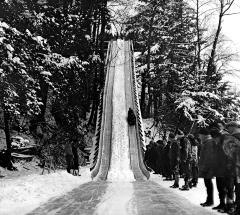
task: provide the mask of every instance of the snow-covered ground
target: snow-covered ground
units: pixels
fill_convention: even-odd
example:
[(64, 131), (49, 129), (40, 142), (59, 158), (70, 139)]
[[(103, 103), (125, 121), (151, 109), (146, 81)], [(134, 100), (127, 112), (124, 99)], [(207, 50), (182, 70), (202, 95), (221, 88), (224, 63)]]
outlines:
[(133, 185), (131, 182), (112, 182), (108, 187), (105, 194), (102, 199), (97, 208), (94, 214), (95, 215), (132, 215), (137, 214), (134, 205), (133, 205), (131, 200), (134, 192)]
[[(77, 187), (84, 183), (91, 181), (89, 167), (85, 167), (80, 170), (81, 175), (80, 177), (71, 175), (62, 170), (55, 173), (43, 175), (36, 174), (12, 179), (0, 179), (0, 215), (6, 215), (25, 214), (33, 210), (49, 200), (51, 198), (60, 196)], [(114, 182), (110, 184), (97, 208), (95, 215), (109, 215), (116, 211), (118, 212), (113, 214), (119, 214), (123, 215), (128, 214), (136, 214), (135, 207), (130, 203), (134, 192), (132, 182)], [(153, 181), (157, 183), (161, 186), (167, 188), (170, 192), (174, 192), (175, 194), (183, 197), (190, 202), (199, 206), (199, 204), (205, 201), (206, 197), (206, 190), (202, 179), (199, 179), (199, 183), (197, 188), (193, 188), (188, 191), (182, 191), (168, 187), (174, 183), (171, 181), (163, 181), (161, 176), (157, 175), (151, 174), (150, 181)], [(215, 206), (219, 203), (215, 182), (214, 178), (214, 194)], [(214, 214), (219, 214), (211, 209), (211, 207), (206, 209), (210, 211)], [(184, 185), (183, 179), (180, 179), (180, 185)]]
[(80, 170), (81, 176), (74, 176), (69, 174), (65, 171), (58, 171), (54, 173), (42, 175), (38, 174), (34, 174), (17, 178), (11, 179), (0, 179), (0, 215), (17, 215), (25, 214), (33, 210), (42, 204), (46, 202), (51, 198), (55, 197), (60, 196), (75, 188), (84, 183), (91, 181), (90, 173), (89, 168), (85, 167)]
[[(182, 191), (178, 189), (174, 189), (169, 187), (172, 185), (173, 185), (173, 181), (163, 181), (163, 178), (159, 175), (151, 174), (150, 179), (150, 180), (155, 182), (162, 186), (163, 187), (167, 188), (169, 191), (173, 192), (177, 195), (181, 196), (185, 198), (190, 202), (198, 206), (202, 203), (206, 201), (206, 189), (204, 185), (204, 182), (202, 178), (199, 179), (199, 182), (196, 188), (193, 188), (188, 191)], [(216, 186), (215, 179), (213, 179), (214, 189), (214, 204), (216, 207), (219, 203), (218, 193), (217, 190)], [(220, 214), (212, 209), (212, 207), (206, 207), (206, 209), (214, 214)], [(180, 182), (180, 188), (183, 184), (184, 186), (184, 181), (181, 177)]]

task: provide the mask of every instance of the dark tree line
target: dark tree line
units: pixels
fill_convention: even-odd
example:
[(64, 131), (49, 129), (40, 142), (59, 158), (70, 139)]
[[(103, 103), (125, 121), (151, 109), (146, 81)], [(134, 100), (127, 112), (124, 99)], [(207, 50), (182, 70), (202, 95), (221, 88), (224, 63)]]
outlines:
[[(28, 129), (32, 132), (36, 134), (36, 130), (40, 128), (44, 132), (50, 130), (52, 135), (56, 130), (60, 130), (70, 138), (74, 137), (84, 142), (84, 136), (88, 127), (94, 125), (96, 118), (99, 94), (104, 84), (104, 59), (106, 46), (105, 42), (108, 38), (107, 32), (109, 20), (109, 12), (107, 8), (107, 1), (89, 0), (74, 0), (70, 1), (62, 0), (41, 1), (35, 0), (19, 1), (14, 0), (10, 1), (1, 1), (0, 4), (1, 51), (0, 66), (1, 77), (0, 81), (1, 99), (1, 111), (3, 114), (3, 126), (6, 136), (6, 140), (9, 158), (11, 154), (11, 143), (10, 136), (11, 130), (22, 117), (27, 117), (30, 124)], [(53, 117), (55, 124), (49, 123), (49, 114)], [(19, 125), (19, 131), (24, 129)]]
[[(84, 147), (87, 130), (94, 125), (96, 120), (99, 95), (104, 85), (104, 62), (107, 40), (111, 37), (108, 33), (110, 28), (110, 12), (107, 7), (108, 0), (11, 0), (7, 1), (1, 0), (0, 5), (0, 98), (2, 120), (1, 127), (5, 130), (9, 159), (11, 154), (11, 131), (14, 127), (21, 131), (31, 132), (46, 145), (53, 143), (57, 146), (62, 145), (74, 137)], [(222, 81), (224, 66), (231, 56), (224, 53), (222, 56), (220, 50), (222, 22), (235, 0), (228, 1), (216, 0), (219, 6), (218, 15), (218, 23), (215, 33), (210, 37), (205, 36), (206, 29), (202, 26), (201, 9), (202, 0), (194, 0), (196, 7), (183, 0), (144, 0), (138, 8), (137, 14), (126, 23), (127, 36), (133, 40), (135, 49), (140, 53), (136, 59), (136, 68), (141, 89), (140, 102), (143, 117), (153, 117), (160, 129), (184, 127), (188, 131), (193, 128), (195, 124), (205, 124), (217, 118), (222, 118), (226, 120), (237, 119), (239, 111), (238, 98), (234, 95), (228, 93), (228, 84)], [(26, 118), (29, 123), (26, 129), (22, 124), (22, 118)]]

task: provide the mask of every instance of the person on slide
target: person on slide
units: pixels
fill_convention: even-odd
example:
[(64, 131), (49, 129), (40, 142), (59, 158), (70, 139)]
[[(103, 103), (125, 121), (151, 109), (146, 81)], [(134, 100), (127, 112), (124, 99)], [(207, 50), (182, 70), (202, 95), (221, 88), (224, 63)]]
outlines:
[(136, 124), (136, 117), (133, 110), (130, 108), (129, 108), (128, 112), (128, 116), (127, 120), (129, 125), (132, 126)]

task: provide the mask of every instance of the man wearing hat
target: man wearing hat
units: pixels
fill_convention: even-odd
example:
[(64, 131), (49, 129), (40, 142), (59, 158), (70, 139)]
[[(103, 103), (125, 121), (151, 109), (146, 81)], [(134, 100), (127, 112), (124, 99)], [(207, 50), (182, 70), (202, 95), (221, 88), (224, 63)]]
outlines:
[(190, 164), (191, 158), (191, 144), (187, 136), (186, 135), (185, 137), (183, 132), (180, 132), (178, 137), (180, 144), (180, 158), (181, 162), (182, 172), (184, 176), (184, 184), (180, 189), (180, 190), (185, 191), (190, 189), (190, 185), (191, 185), (190, 181), (191, 171), (191, 162)]
[(215, 143), (210, 134), (209, 129), (205, 128), (201, 128), (198, 133), (202, 143), (202, 146), (200, 154), (199, 165), (199, 177), (205, 178), (204, 179), (204, 181), (207, 192), (207, 197), (206, 202), (202, 203), (201, 202), (201, 206), (206, 207), (212, 206), (214, 204), (213, 193), (213, 186), (212, 179), (214, 175), (213, 173), (214, 169), (214, 147)]
[(234, 166), (233, 159), (226, 155), (224, 151), (224, 147), (223, 146), (226, 141), (230, 135), (225, 130), (224, 132), (224, 127), (222, 123), (216, 122), (217, 123), (213, 123), (210, 127), (210, 133), (216, 143), (214, 152), (215, 162), (215, 169), (214, 174), (216, 177), (216, 181), (217, 189), (219, 194), (220, 204), (212, 209), (217, 210), (220, 212), (232, 213), (234, 210), (234, 204), (233, 206), (234, 198)]
[(171, 142), (170, 155), (170, 163), (171, 169), (173, 173), (174, 179), (174, 184), (171, 186), (169, 187), (174, 188), (178, 188), (179, 186), (179, 167), (180, 155), (180, 151), (179, 142), (177, 140), (177, 134), (176, 136), (172, 133), (170, 133), (169, 136), (169, 141)]
[[(234, 161), (236, 178), (235, 188), (236, 204), (236, 208), (232, 215), (239, 215), (240, 213), (240, 122), (233, 121), (233, 122), (228, 123), (226, 126), (229, 132), (235, 139), (233, 140), (228, 141), (229, 143), (233, 143), (232, 146), (232, 148), (228, 150), (230, 155), (231, 156), (232, 156)], [(227, 144), (230, 145), (232, 145), (231, 144)]]

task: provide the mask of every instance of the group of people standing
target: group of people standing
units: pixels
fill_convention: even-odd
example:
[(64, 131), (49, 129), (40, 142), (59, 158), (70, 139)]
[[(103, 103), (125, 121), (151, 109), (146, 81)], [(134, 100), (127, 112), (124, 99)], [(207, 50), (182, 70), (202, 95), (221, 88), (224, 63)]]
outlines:
[(186, 136), (182, 131), (178, 130), (176, 134), (170, 133), (168, 137), (168, 141), (160, 140), (154, 143), (153, 138), (149, 144), (146, 148), (145, 157), (145, 161), (148, 167), (153, 170), (155, 174), (161, 174), (167, 180), (174, 180), (174, 184), (170, 188), (179, 188), (179, 178), (184, 177), (185, 184), (179, 189), (184, 190), (188, 190), (192, 187), (196, 187), (198, 182), (198, 167), (199, 153), (201, 146), (199, 140), (195, 138), (192, 134)]
[[(197, 186), (199, 177), (203, 178), (207, 193), (207, 198), (205, 202), (200, 204), (204, 207), (209, 207), (214, 205), (213, 190), (213, 178), (216, 178), (216, 183), (220, 201), (219, 205), (212, 208), (215, 210), (233, 215), (240, 215), (240, 123), (236, 122), (232, 122), (225, 124), (222, 122), (215, 122), (208, 127), (199, 129), (195, 135), (191, 134), (186, 135), (180, 130), (174, 133), (170, 133), (168, 137), (168, 141), (162, 140), (155, 142), (152, 139), (146, 148), (145, 157), (145, 162), (149, 169), (153, 170), (155, 174), (161, 174), (165, 179), (163, 180), (173, 180), (174, 182), (171, 188), (178, 188), (181, 190), (187, 190)], [(184, 177), (184, 185), (179, 188), (179, 178)]]

